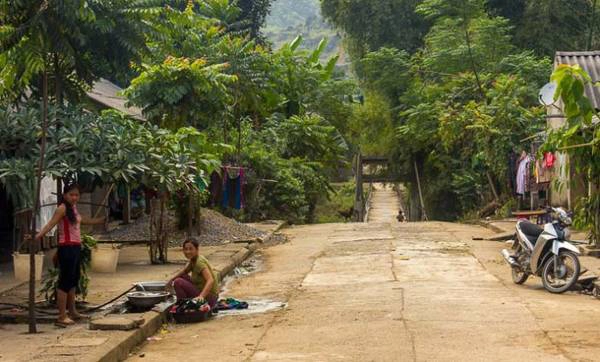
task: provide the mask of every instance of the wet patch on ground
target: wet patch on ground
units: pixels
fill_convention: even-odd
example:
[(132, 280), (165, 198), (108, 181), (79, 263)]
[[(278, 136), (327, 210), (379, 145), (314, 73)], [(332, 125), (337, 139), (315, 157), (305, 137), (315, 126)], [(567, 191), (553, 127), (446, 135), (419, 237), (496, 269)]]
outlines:
[(250, 275), (258, 272), (262, 270), (264, 265), (264, 260), (263, 255), (259, 252), (255, 252), (251, 257), (247, 259), (240, 265), (233, 270), (231, 274), (225, 276), (221, 282), (221, 296), (227, 294), (230, 288), (231, 283), (239, 279)]
[(220, 318), (230, 316), (248, 315), (253, 314), (265, 313), (286, 308), (288, 304), (284, 302), (266, 299), (249, 299), (245, 300), (248, 304), (248, 309), (231, 310), (219, 311), (213, 318)]

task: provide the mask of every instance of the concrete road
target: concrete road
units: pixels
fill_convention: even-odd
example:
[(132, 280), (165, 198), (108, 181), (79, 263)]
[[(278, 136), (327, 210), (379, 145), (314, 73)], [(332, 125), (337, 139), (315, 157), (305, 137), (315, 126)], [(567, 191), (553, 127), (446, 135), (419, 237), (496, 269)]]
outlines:
[(446, 223), (418, 223), (372, 222), (366, 223), (299, 226), (285, 230), (292, 242), (263, 250), (264, 265), (260, 271), (235, 281), (229, 285), (226, 295), (249, 301), (271, 300), (286, 303), (287, 307), (264, 313), (220, 317), (194, 325), (178, 325), (145, 344), (129, 360), (160, 361), (170, 360), (249, 361), (273, 360), (278, 361), (536, 361), (600, 360), (600, 340), (598, 332), (600, 301), (574, 293), (552, 295), (542, 290), (540, 279), (534, 279), (521, 286), (512, 285), (509, 272), (498, 253), (503, 243), (471, 240), (472, 236), (485, 236), (490, 232), (480, 227)]

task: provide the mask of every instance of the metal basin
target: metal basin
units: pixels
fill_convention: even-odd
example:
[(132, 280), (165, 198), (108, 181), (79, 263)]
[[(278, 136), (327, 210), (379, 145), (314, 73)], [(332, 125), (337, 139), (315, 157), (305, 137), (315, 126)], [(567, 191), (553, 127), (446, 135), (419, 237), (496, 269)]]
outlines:
[(139, 291), (146, 291), (159, 292), (166, 291), (167, 286), (167, 282), (165, 281), (142, 281), (144, 282), (139, 282), (135, 283), (136, 290)]
[(149, 308), (155, 305), (164, 301), (171, 295), (167, 292), (162, 292), (140, 291), (127, 293), (127, 297), (129, 301), (134, 307), (141, 308)]

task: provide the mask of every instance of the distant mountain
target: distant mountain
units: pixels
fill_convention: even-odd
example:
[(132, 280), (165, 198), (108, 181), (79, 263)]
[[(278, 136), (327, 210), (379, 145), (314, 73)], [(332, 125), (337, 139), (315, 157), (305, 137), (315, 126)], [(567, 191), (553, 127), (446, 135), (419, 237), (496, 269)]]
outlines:
[(269, 40), (273, 43), (275, 48), (278, 48), (285, 43), (290, 42), (299, 35), (303, 35), (304, 41), (301, 47), (307, 49), (315, 49), (322, 38), (328, 38), (328, 46), (324, 52), (322, 58), (328, 58), (340, 52), (341, 44), (341, 40), (334, 29), (325, 22), (321, 15), (319, 0), (274, 0), (271, 7), (271, 11), (266, 21), (266, 25), (263, 31)]

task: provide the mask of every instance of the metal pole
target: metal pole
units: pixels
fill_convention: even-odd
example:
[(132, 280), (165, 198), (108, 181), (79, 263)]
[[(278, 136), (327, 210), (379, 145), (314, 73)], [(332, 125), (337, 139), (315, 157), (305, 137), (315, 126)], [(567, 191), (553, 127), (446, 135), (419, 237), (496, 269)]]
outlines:
[(415, 174), (417, 183), (419, 196), (422, 212), (422, 220), (427, 221), (428, 221), (428, 217), (426, 212), (423, 198), (422, 193), (419, 174), (416, 160), (415, 159), (414, 164)]

